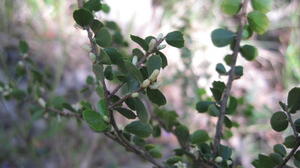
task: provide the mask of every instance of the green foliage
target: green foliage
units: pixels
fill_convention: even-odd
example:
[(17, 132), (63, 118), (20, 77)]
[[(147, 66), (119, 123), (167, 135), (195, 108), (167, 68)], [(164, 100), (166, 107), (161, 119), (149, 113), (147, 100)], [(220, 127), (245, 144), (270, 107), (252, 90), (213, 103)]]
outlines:
[(258, 53), (257, 49), (253, 46), (249, 45), (245, 45), (241, 47), (240, 51), (242, 55), (246, 60), (251, 61), (255, 59), (257, 57)]
[(220, 28), (215, 30), (211, 33), (211, 37), (213, 44), (217, 47), (223, 47), (228, 45), (231, 44), (234, 39), (235, 35), (236, 37), (235, 33), (234, 33), (230, 31), (225, 29)]
[(223, 0), (221, 6), (222, 11), (227, 14), (230, 15), (234, 15), (238, 13), (240, 11), (241, 7), (242, 0)]
[(175, 32), (171, 32), (167, 34), (166, 38), (166, 42), (170, 45), (177, 48), (181, 48), (184, 47), (184, 40), (183, 35), (182, 33), (178, 31), (173, 31)]
[(266, 13), (270, 11), (272, 7), (272, 1), (274, 0), (251, 0), (251, 2), (253, 9), (259, 11), (263, 13)]
[(152, 133), (152, 127), (148, 124), (141, 121), (134, 121), (132, 122), (125, 127), (124, 130), (137, 136), (142, 138), (146, 138), (150, 136)]
[(291, 89), (288, 94), (288, 99), (287, 101), (289, 112), (293, 114), (297, 112), (297, 110), (300, 110), (300, 88), (296, 87), (292, 89)]
[(83, 119), (88, 123), (89, 127), (95, 131), (99, 132), (108, 131), (110, 127), (110, 126), (105, 120), (103, 115), (101, 115), (98, 113), (92, 110), (88, 110), (90, 109), (83, 111)]
[(73, 17), (77, 24), (83, 27), (86, 26), (87, 26), (92, 23), (93, 19), (93, 16), (91, 12), (86, 9), (82, 9), (84, 8), (76, 10), (75, 10), (73, 14)]
[(247, 16), (250, 27), (252, 30), (259, 34), (264, 34), (267, 30), (269, 26), (270, 22), (269, 24), (269, 20), (268, 18), (265, 14), (258, 11), (253, 11), (249, 13), (248, 16)]
[(194, 132), (191, 136), (191, 142), (194, 144), (200, 144), (205, 142), (209, 140), (209, 136), (207, 132), (203, 130), (198, 130)]
[(288, 121), (287, 116), (284, 112), (280, 111), (275, 113), (274, 113), (271, 118), (270, 122), (273, 129), (276, 131), (280, 132), (285, 130), (288, 126)]

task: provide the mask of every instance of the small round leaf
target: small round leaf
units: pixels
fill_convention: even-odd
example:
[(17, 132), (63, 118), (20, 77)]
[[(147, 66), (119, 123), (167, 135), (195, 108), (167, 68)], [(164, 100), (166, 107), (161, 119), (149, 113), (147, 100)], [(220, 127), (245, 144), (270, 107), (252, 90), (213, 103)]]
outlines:
[(93, 16), (91, 12), (86, 9), (82, 9), (84, 8), (76, 10), (73, 13), (73, 17), (77, 24), (83, 27), (84, 26), (86, 26), (90, 24), (93, 20)]
[(274, 113), (271, 118), (270, 122), (273, 130), (277, 131), (278, 132), (284, 131), (288, 126), (288, 122), (287, 115), (283, 112), (279, 111), (279, 112)]

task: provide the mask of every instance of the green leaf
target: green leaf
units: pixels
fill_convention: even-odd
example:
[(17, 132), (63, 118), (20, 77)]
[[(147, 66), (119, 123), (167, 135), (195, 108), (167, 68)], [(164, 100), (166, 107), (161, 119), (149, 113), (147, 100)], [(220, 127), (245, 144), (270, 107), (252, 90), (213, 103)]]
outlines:
[(199, 113), (203, 113), (208, 111), (209, 106), (212, 104), (214, 104), (214, 102), (208, 101), (199, 101), (196, 105), (196, 109)]
[(294, 154), (294, 158), (299, 161), (300, 161), (300, 151), (299, 150)]
[(112, 42), (112, 38), (107, 28), (106, 27), (102, 27), (95, 35), (95, 39), (97, 44), (102, 47), (108, 47), (110, 46)]
[(165, 105), (167, 101), (166, 100), (165, 96), (157, 89), (155, 89), (147, 88), (147, 95), (149, 99), (152, 103), (157, 104), (159, 106)]
[(189, 134), (189, 130), (186, 126), (182, 125), (178, 125), (180, 126), (176, 126), (175, 132), (174, 132), (180, 142), (180, 143), (185, 144), (189, 141), (190, 136)]
[(230, 31), (225, 29), (220, 28), (215, 30), (211, 33), (211, 37), (213, 44), (217, 47), (223, 47), (228, 45), (233, 41), (235, 36), (236, 36), (236, 34)]
[(279, 154), (283, 157), (287, 154), (287, 152), (285, 148), (282, 144), (277, 144), (273, 146), (273, 151)]
[(182, 157), (178, 156), (174, 155), (176, 156), (173, 156), (167, 159), (166, 162), (168, 165), (172, 165), (180, 161), (183, 161)]
[(229, 119), (231, 118), (229, 118), (226, 116), (225, 115), (224, 122), (225, 126), (228, 128), (232, 128), (233, 124), (232, 126), (232, 121)]
[(226, 75), (227, 73), (227, 72), (224, 65), (222, 63), (218, 63), (216, 66), (216, 71), (221, 75)]
[(160, 152), (159, 148), (155, 147), (156, 148), (151, 149), (148, 151), (151, 156), (155, 158), (161, 158), (162, 157), (161, 150)]
[(147, 52), (148, 51), (149, 47), (147, 43), (144, 39), (134, 35), (130, 35), (131, 40), (132, 40), (138, 44)]
[(92, 23), (93, 19), (94, 18), (92, 13), (86, 9), (80, 8), (82, 9), (75, 10), (73, 13), (73, 17), (77, 24), (83, 27), (88, 25)]
[(299, 161), (295, 159), (294, 160), (294, 165), (298, 168), (300, 168), (300, 161)]
[(89, 127), (95, 131), (99, 132), (108, 131), (110, 127), (108, 123), (105, 121), (104, 120), (100, 114), (92, 110), (87, 110), (83, 111), (83, 119), (88, 123)]
[(136, 57), (140, 58), (144, 56), (144, 54), (140, 49), (136, 48), (132, 50), (132, 55), (134, 56), (138, 56)]
[(134, 98), (134, 104), (137, 114), (138, 118), (142, 121), (144, 122), (148, 122), (149, 120), (149, 115), (145, 107), (143, 102), (139, 99), (138, 98)]
[(288, 121), (287, 116), (284, 112), (281, 111), (274, 113), (272, 116), (270, 121), (272, 129), (278, 132), (284, 131), (288, 126)]
[(108, 56), (109, 56), (112, 63), (113, 64), (115, 64), (122, 68), (124, 68), (124, 61), (122, 56), (119, 51), (115, 48), (105, 48), (104, 50)]
[(297, 110), (300, 110), (300, 88), (298, 87), (294, 87), (296, 88), (291, 89), (288, 94), (288, 108), (289, 112), (294, 114), (294, 112), (295, 114)]
[(128, 119), (135, 119), (136, 117), (135, 113), (128, 109), (120, 107), (114, 109), (119, 112), (121, 114)]
[(137, 136), (142, 138), (146, 138), (150, 136), (152, 133), (152, 128), (149, 124), (139, 121), (134, 121), (132, 122), (125, 127), (124, 130)]
[(210, 106), (209, 104), (208, 113), (209, 115), (214, 116), (218, 116), (220, 112), (218, 108), (215, 104), (211, 104)]
[(210, 89), (216, 101), (220, 101), (224, 90), (226, 86), (225, 86), (224, 82), (218, 81), (214, 81), (213, 83), (213, 87), (211, 88)]
[(258, 53), (257, 49), (253, 46), (251, 45), (245, 45), (241, 47), (240, 50), (240, 51), (242, 55), (246, 60), (251, 61), (255, 59), (257, 57)]
[(169, 33), (168, 33), (166, 37), (166, 42), (170, 45), (177, 48), (181, 48), (184, 47), (184, 41), (183, 34), (179, 31), (174, 31)]
[(249, 25), (245, 25), (243, 28), (242, 37), (244, 39), (249, 39), (253, 34), (253, 32)]
[(203, 130), (198, 130), (194, 132), (191, 136), (191, 142), (194, 144), (200, 144), (205, 142), (209, 140), (209, 136), (207, 132)]
[(269, 154), (269, 156), (277, 166), (279, 164), (283, 161), (283, 158), (280, 154), (276, 153), (273, 153)]
[(231, 96), (230, 95), (229, 102), (227, 110), (228, 115), (229, 114), (233, 114), (235, 111), (238, 105), (238, 101), (235, 97)]
[(233, 56), (229, 54), (225, 56), (224, 59), (225, 63), (230, 66), (231, 65), (233, 64), (232, 56), (233, 58)]
[(106, 4), (102, 4), (101, 10), (105, 13), (106, 13), (106, 14), (110, 12), (110, 7)]
[(141, 73), (138, 69), (137, 67), (130, 63), (126, 62), (125, 65), (128, 72), (127, 74), (132, 76), (133, 77), (137, 80), (141, 82), (143, 82), (144, 79)]
[(295, 128), (298, 133), (300, 132), (300, 118), (296, 120), (295, 119), (294, 124)]
[(220, 153), (219, 151), (221, 158), (222, 156), (223, 160), (229, 160), (231, 157), (232, 153), (232, 149), (229, 147), (222, 145), (220, 145)]
[(107, 66), (104, 71), (104, 75), (107, 80), (113, 80), (113, 73), (112, 66)]
[(159, 125), (155, 125), (153, 128), (153, 134), (152, 132), (153, 137), (160, 137), (161, 135), (161, 129)]
[(296, 144), (297, 143), (297, 139), (294, 135), (290, 135), (291, 136), (287, 136), (285, 139), (283, 144), (287, 147), (285, 148), (293, 148)]
[(235, 77), (237, 78), (241, 78), (239, 77), (243, 76), (243, 67), (241, 66), (236, 66), (235, 69)]
[(167, 58), (162, 52), (158, 51), (156, 53), (161, 57), (162, 63), (162, 68), (165, 68), (168, 64)]
[(110, 65), (112, 62), (109, 56), (105, 51), (106, 50), (100, 49), (100, 53), (98, 58), (97, 56), (97, 62), (98, 60), (101, 64), (105, 64)]
[(265, 13), (269, 12), (272, 8), (272, 1), (274, 0), (251, 0), (251, 2), (253, 9), (259, 11), (263, 13)]
[(242, 2), (241, 0), (223, 0), (221, 6), (222, 11), (227, 14), (230, 15), (234, 15), (238, 13), (240, 11)]
[(107, 103), (105, 99), (101, 99), (100, 101), (99, 99), (98, 105), (97, 103), (98, 107), (99, 113), (104, 116), (108, 116), (109, 115), (109, 111), (107, 105)]
[(97, 11), (101, 10), (101, 5), (100, 0), (90, 0), (86, 2), (85, 2), (83, 7), (87, 9), (92, 12), (93, 11)]
[(92, 30), (95, 34), (104, 26), (104, 24), (98, 20), (94, 19), (91, 23), (90, 26)]
[(266, 168), (274, 168), (276, 165), (276, 163), (269, 157), (265, 155), (261, 154), (259, 154), (259, 159), (260, 165), (262, 165)]
[(258, 33), (259, 34), (264, 34), (267, 30), (269, 26), (269, 21), (268, 17), (264, 14), (258, 11), (253, 11), (249, 13), (247, 17), (248, 19), (249, 24), (252, 30)]
[(148, 59), (146, 64), (149, 77), (155, 69), (161, 70), (160, 69), (162, 66), (162, 61), (160, 56), (156, 55), (155, 55), (153, 56), (152, 56)]
[(19, 48), (21, 52), (21, 53), (26, 54), (24, 53), (28, 53), (29, 47), (26, 41), (22, 40), (20, 41), (19, 42)]

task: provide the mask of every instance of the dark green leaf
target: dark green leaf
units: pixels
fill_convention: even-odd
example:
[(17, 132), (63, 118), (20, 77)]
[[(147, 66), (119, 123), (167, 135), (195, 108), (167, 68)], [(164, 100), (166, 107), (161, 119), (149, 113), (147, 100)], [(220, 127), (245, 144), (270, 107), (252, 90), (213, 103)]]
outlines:
[(99, 31), (104, 25), (103, 23), (98, 20), (94, 19), (91, 23), (90, 26), (92, 30), (96, 35), (97, 31), (98, 33)]
[(288, 109), (290, 113), (296, 113), (297, 110), (300, 110), (300, 88), (298, 87), (294, 87), (296, 88), (291, 89), (288, 94)]
[(113, 80), (113, 73), (112, 66), (107, 66), (104, 71), (104, 75), (107, 80)]
[(214, 104), (214, 102), (206, 101), (201, 101), (197, 103), (196, 106), (197, 111), (201, 113), (206, 112), (207, 112), (210, 105), (213, 104)]
[(225, 29), (220, 28), (215, 30), (211, 33), (211, 37), (213, 44), (217, 47), (223, 47), (229, 45), (233, 40), (236, 35), (234, 35), (236, 34), (230, 31)]
[(291, 136), (287, 136), (285, 139), (283, 144), (287, 147), (285, 148), (293, 148), (296, 144), (297, 143), (297, 139), (294, 135), (290, 135)]
[(152, 128), (149, 124), (139, 121), (134, 121), (132, 122), (125, 127), (124, 130), (137, 136), (142, 138), (146, 138), (150, 136), (152, 132)]
[(299, 161), (300, 161), (300, 151), (299, 150), (294, 154), (294, 158)]
[(156, 53), (161, 57), (162, 63), (162, 68), (165, 68), (168, 64), (167, 58), (162, 52), (158, 51)]
[(216, 70), (220, 75), (224, 75), (228, 73), (227, 72), (224, 65), (222, 63), (218, 63), (216, 66)]
[(156, 55), (155, 55), (153, 56), (152, 56), (148, 59), (146, 64), (147, 66), (148, 75), (150, 76), (155, 69), (161, 70), (160, 69), (162, 66), (162, 61), (160, 56)]
[(241, 66), (236, 66), (235, 69), (235, 77), (237, 78), (241, 78), (239, 77), (243, 76), (243, 67)]
[(139, 99), (138, 98), (134, 98), (134, 104), (137, 114), (138, 118), (142, 121), (144, 122), (148, 122), (149, 120), (149, 115), (145, 107), (143, 102)]
[(179, 31), (173, 31), (175, 32), (171, 32), (167, 34), (166, 38), (166, 42), (170, 45), (177, 48), (181, 48), (184, 47), (184, 41), (183, 34)]
[(241, 47), (240, 51), (242, 55), (246, 60), (251, 61), (255, 59), (257, 57), (258, 53), (257, 49), (253, 46), (249, 45), (245, 45)]
[(110, 126), (104, 120), (100, 114), (92, 110), (85, 110), (83, 113), (83, 119), (88, 123), (89, 127), (95, 131), (100, 132), (106, 131), (109, 130)]
[(287, 154), (287, 152), (285, 148), (282, 144), (277, 144), (273, 146), (273, 151), (279, 154), (283, 157)]
[(29, 47), (26, 41), (22, 40), (20, 41), (19, 42), (19, 48), (21, 52), (21, 53), (26, 54), (24, 53), (28, 53)]
[(114, 110), (116, 110), (125, 117), (129, 119), (135, 119), (136, 117), (135, 113), (128, 109), (119, 107)]
[(180, 142), (180, 143), (185, 144), (189, 141), (190, 136), (189, 134), (189, 130), (186, 126), (182, 125), (178, 125), (180, 126), (176, 126), (175, 133), (175, 134)]
[(278, 132), (284, 131), (288, 126), (288, 122), (287, 115), (283, 112), (279, 111), (279, 112), (274, 113), (271, 118), (270, 122), (273, 130), (277, 131)]
[(198, 130), (194, 132), (191, 136), (191, 142), (194, 144), (200, 144), (205, 142), (209, 140), (209, 136), (207, 132), (203, 130)]
[(153, 137), (160, 137), (161, 135), (161, 129), (159, 125), (155, 125), (153, 128), (153, 134), (152, 132)]
[(73, 17), (77, 24), (83, 27), (88, 25), (92, 23), (93, 19), (93, 16), (91, 12), (86, 9), (82, 9), (84, 8), (76, 10), (73, 13)]
[(98, 103), (97, 106), (98, 104), (98, 109), (101, 115), (106, 116), (110, 115), (109, 114), (109, 111), (107, 105), (107, 103), (105, 99), (101, 99), (101, 101), (100, 99)]
[(112, 38), (107, 28), (105, 27), (100, 28), (99, 30), (95, 35), (95, 39), (97, 44), (102, 47), (108, 47), (110, 46), (112, 42)]
[(87, 0), (89, 1), (85, 2), (83, 7), (87, 9), (92, 12), (93, 11), (97, 11), (101, 10), (101, 5), (100, 0)]
[(167, 101), (166, 100), (165, 96), (157, 89), (153, 89), (147, 88), (147, 95), (149, 99), (152, 103), (157, 104), (159, 106), (165, 105)]
[(132, 40), (138, 44), (146, 51), (148, 51), (149, 47), (147, 43), (144, 39), (137, 36), (131, 35), (130, 36), (131, 40)]
[(295, 128), (298, 133), (300, 132), (300, 118), (296, 120), (295, 119), (294, 124)]

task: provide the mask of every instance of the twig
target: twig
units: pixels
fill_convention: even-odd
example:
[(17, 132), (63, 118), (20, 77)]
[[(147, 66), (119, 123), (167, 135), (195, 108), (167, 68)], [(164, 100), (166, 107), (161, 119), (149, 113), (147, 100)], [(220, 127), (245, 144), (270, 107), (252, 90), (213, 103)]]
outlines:
[[(157, 51), (157, 47), (165, 40), (165, 38), (161, 38), (163, 39), (158, 40), (155, 44), (152, 50), (146, 52), (144, 56), (141, 58), (137, 64), (137, 66), (139, 69), (146, 60), (148, 56), (149, 58), (149, 56)], [(124, 82), (120, 84), (109, 94), (108, 98), (109, 98), (115, 95), (121, 88), (125, 83), (126, 82)]]
[(242, 12), (240, 16), (239, 14), (239, 25), (237, 33), (236, 40), (233, 52), (232, 59), (231, 70), (229, 73), (229, 75), (226, 87), (223, 94), (221, 102), (221, 108), (217, 123), (215, 136), (214, 141), (214, 154), (217, 155), (219, 150), (219, 147), (221, 139), (222, 134), (223, 126), (226, 110), (226, 108), (228, 100), (232, 86), (232, 84), (235, 78), (235, 69), (237, 58), (240, 48), (240, 44), (242, 37), (242, 35), (243, 27), (246, 21), (244, 17), (245, 17), (246, 13), (247, 5), (249, 1), (250, 0), (244, 0), (242, 7)]
[(78, 119), (82, 119), (82, 115), (74, 113), (69, 113), (62, 111), (52, 108), (46, 108), (45, 110), (49, 112), (52, 112), (64, 117), (74, 117)]
[(300, 139), (298, 138), (297, 137), (297, 142), (293, 149), (292, 149), (288, 155), (284, 160), (277, 168), (283, 168), (286, 164), (291, 158), (299, 147), (300, 145)]
[[(122, 103), (133, 94), (131, 93), (129, 93), (123, 97), (116, 102), (109, 106), (109, 109), (112, 109), (116, 106)], [(136, 92), (139, 92), (143, 90), (144, 88), (141, 87), (139, 88), (135, 91), (132, 93)]]
[(298, 132), (297, 134), (296, 128), (294, 124), (291, 116), (289, 112), (286, 111), (286, 112), (288, 119), (289, 122), (291, 126), (295, 137), (298, 137)]

